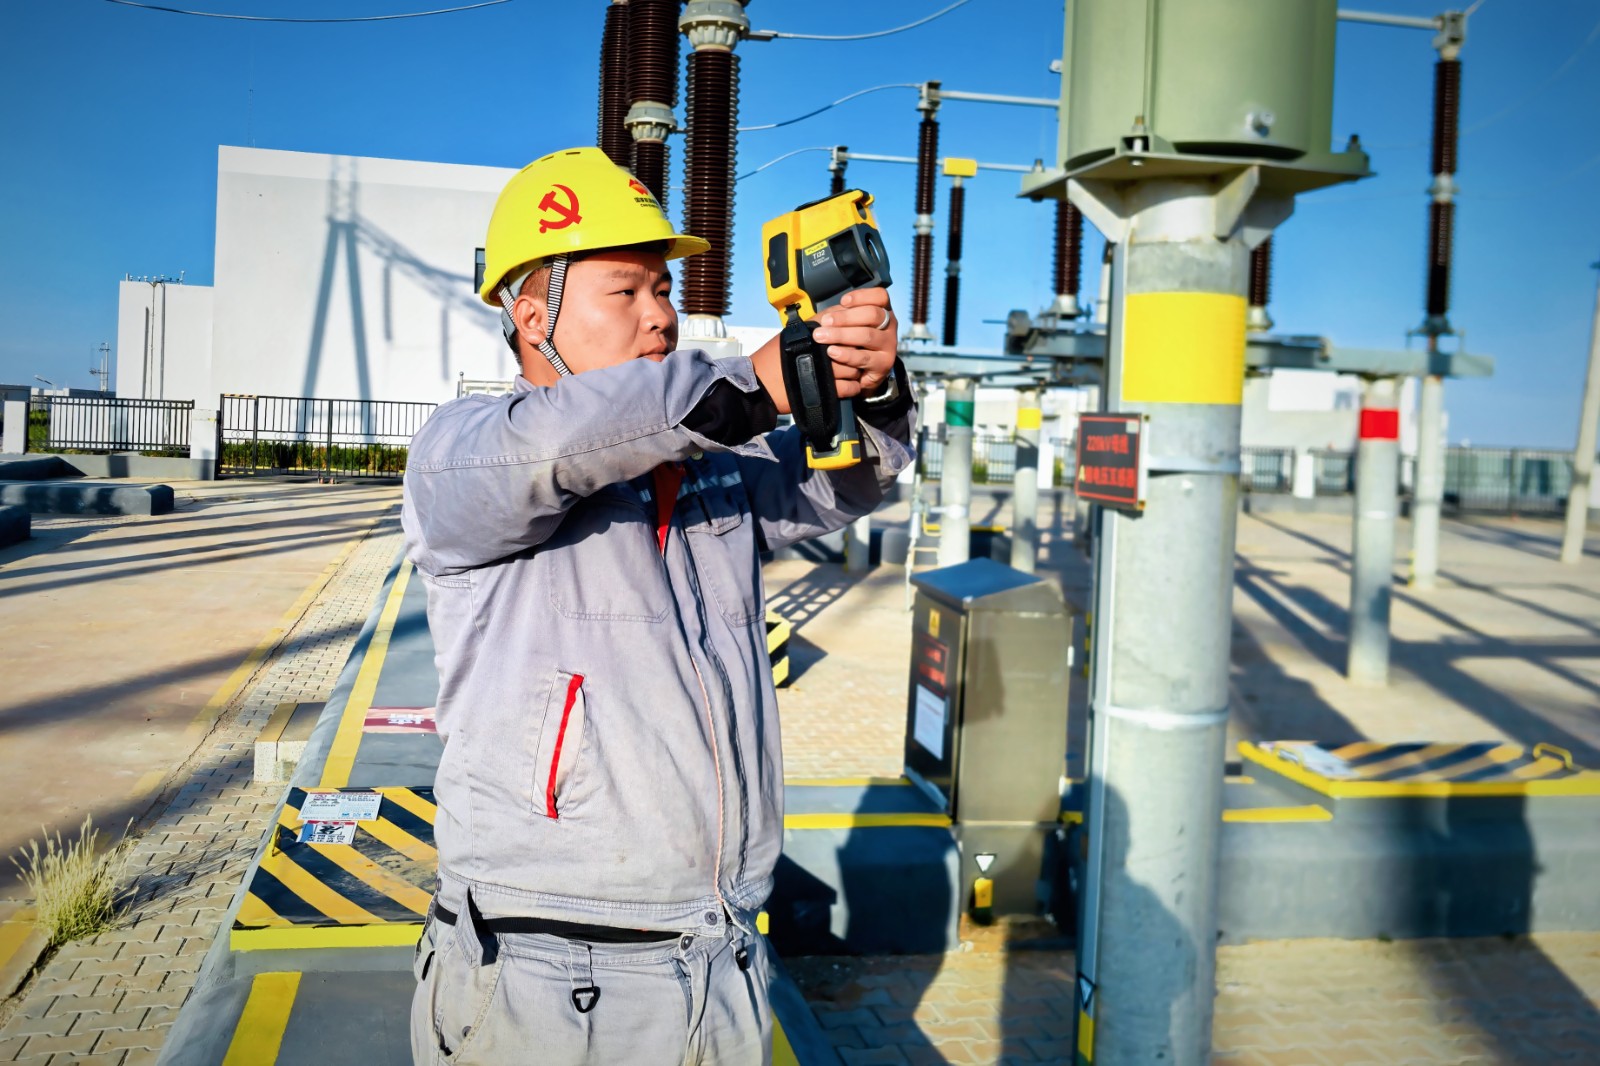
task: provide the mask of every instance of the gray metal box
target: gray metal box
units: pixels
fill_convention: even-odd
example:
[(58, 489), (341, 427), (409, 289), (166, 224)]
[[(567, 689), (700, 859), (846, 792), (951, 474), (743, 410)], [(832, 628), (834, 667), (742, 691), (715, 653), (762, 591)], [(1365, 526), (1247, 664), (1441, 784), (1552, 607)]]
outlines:
[(956, 824), (963, 851), (962, 880), (965, 893), (978, 873), (978, 855), (991, 855), (996, 913), (1034, 913), (1044, 834), (1057, 824), (1067, 743), (1068, 694), (1071, 662), (1071, 618), (1058, 589), (1050, 582), (983, 558), (926, 573), (912, 579), (916, 589), (905, 751), (907, 775), (941, 804)]

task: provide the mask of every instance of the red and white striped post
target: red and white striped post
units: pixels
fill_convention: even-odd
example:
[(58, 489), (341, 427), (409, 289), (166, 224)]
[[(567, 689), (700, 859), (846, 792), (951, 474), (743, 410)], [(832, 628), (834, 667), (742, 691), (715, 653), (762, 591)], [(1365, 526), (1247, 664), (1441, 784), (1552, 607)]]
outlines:
[(1355, 470), (1354, 515), (1347, 677), (1357, 684), (1381, 686), (1387, 685), (1390, 653), (1390, 620), (1398, 499), (1399, 441), (1398, 378), (1382, 377), (1368, 380), (1364, 387)]

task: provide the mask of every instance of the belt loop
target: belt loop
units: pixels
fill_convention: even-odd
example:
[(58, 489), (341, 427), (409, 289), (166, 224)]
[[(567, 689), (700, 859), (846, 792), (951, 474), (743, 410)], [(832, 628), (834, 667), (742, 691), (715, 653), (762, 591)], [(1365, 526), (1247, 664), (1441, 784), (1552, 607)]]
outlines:
[(601, 995), (601, 989), (593, 983), (591, 947), (585, 942), (568, 939), (565, 942), (569, 959), (569, 979), (572, 985), (570, 997), (574, 1007), (580, 1014), (587, 1014), (596, 1007)]
[(483, 917), (476, 904), (469, 886), (466, 891), (466, 901), (462, 911), (458, 918), (458, 934), (466, 938), (466, 943), (478, 945), (480, 955), (480, 964), (484, 966), (492, 965), (498, 958), (498, 941), (494, 933), (482, 933)]

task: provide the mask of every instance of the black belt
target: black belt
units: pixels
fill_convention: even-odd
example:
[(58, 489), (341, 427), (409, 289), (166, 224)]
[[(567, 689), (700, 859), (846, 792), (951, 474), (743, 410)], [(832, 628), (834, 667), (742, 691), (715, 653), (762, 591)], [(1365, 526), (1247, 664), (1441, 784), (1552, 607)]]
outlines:
[[(589, 942), (634, 944), (663, 942), (677, 939), (680, 933), (655, 930), (635, 930), (604, 926), (598, 926), (533, 917), (480, 918), (475, 924), (482, 931), (495, 934), (542, 934)], [(458, 915), (435, 901), (433, 915), (443, 924), (453, 926), (457, 923)]]

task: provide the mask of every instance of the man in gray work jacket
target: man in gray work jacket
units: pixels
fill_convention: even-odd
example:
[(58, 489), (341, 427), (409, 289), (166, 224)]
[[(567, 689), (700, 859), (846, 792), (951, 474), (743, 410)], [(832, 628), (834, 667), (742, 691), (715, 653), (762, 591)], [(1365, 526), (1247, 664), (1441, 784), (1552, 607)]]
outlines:
[(798, 431), (772, 432), (787, 404), (775, 342), (746, 357), (714, 360), (699, 350), (678, 350), (667, 261), (707, 250), (708, 242), (675, 232), (649, 191), (592, 147), (553, 153), (529, 165), (505, 186), (490, 222), (483, 299), (503, 309), (502, 323), (522, 369), (511, 397), (467, 397), (441, 406), (414, 438), (406, 475), (404, 521), (408, 555), (425, 581), (440, 684), (437, 721), (445, 746), (436, 782), (439, 892), (417, 956), (411, 1039), (418, 1063), (767, 1063), (771, 1033), (766, 959), (754, 918), (769, 894), (782, 839), (781, 743), (766, 642), (760, 552), (837, 529), (872, 509), (911, 459), (911, 390), (896, 356), (897, 324), (883, 289), (857, 291), (819, 319), (841, 397), (856, 397), (866, 458), (856, 467), (826, 472), (807, 468)]

